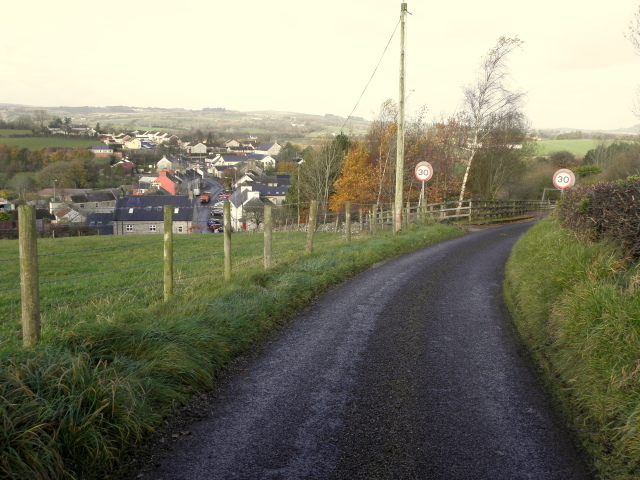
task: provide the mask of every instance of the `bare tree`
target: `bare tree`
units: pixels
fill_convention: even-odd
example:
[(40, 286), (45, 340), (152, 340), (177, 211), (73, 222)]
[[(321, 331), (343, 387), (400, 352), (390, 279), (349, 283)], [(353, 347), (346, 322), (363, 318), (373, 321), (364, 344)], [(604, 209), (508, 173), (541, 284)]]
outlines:
[(479, 193), (483, 199), (493, 200), (497, 198), (508, 199), (508, 190), (504, 187), (519, 185), (519, 179), (523, 177), (526, 171), (526, 164), (525, 159), (532, 156), (536, 145), (530, 141), (528, 134), (530, 125), (523, 113), (514, 112), (503, 116), (498, 120), (499, 124), (493, 128), (490, 135), (484, 138), (486, 144), (477, 154), (470, 176), (470, 183), (473, 187), (474, 192)]
[(46, 110), (35, 110), (33, 114), (33, 119), (38, 125), (41, 132), (45, 132), (46, 130), (47, 123), (51, 118), (51, 117)]
[(508, 83), (509, 72), (506, 63), (508, 55), (521, 46), (523, 42), (517, 38), (500, 37), (496, 45), (487, 53), (482, 62), (476, 81), (463, 88), (463, 116), (465, 125), (469, 130), (468, 143), (465, 149), (468, 153), (459, 199), (459, 207), (464, 199), (465, 191), (472, 163), (477, 152), (492, 131), (499, 123), (500, 117), (517, 110), (525, 93), (509, 90)]
[(331, 142), (307, 151), (304, 156), (304, 162), (301, 163), (298, 177), (300, 192), (306, 200), (317, 200), (322, 211), (327, 212), (329, 198), (334, 192), (334, 184), (340, 173), (344, 156), (346, 151), (345, 145), (348, 146), (348, 138), (340, 136)]

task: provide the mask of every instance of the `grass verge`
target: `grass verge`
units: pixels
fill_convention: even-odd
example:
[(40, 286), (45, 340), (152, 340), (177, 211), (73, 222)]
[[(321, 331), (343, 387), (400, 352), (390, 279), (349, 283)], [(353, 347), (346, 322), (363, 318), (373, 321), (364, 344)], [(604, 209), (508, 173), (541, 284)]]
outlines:
[(592, 458), (599, 478), (628, 480), (640, 478), (640, 266), (628, 264), (615, 246), (604, 242), (589, 244), (579, 242), (571, 232), (562, 228), (554, 218), (547, 218), (530, 229), (515, 247), (507, 265), (505, 291), (508, 303), (521, 336), (542, 369), (549, 386), (563, 408), (571, 427)]
[(270, 270), (256, 269), (255, 262), (235, 272), (232, 282), (219, 282), (216, 289), (196, 278), (171, 304), (154, 303), (149, 306), (88, 319), (84, 313), (81, 321), (67, 323), (73, 327), (52, 330), (36, 348), (7, 350), (0, 362), (0, 412), (4, 421), (0, 439), (0, 477), (11, 479), (80, 479), (109, 478), (125, 454), (133, 449), (193, 394), (211, 388), (217, 372), (233, 358), (249, 349), (275, 327), (290, 319), (318, 295), (377, 262), (462, 234), (458, 227), (437, 224), (410, 230), (398, 235), (383, 233), (332, 246), (313, 254), (287, 258)]

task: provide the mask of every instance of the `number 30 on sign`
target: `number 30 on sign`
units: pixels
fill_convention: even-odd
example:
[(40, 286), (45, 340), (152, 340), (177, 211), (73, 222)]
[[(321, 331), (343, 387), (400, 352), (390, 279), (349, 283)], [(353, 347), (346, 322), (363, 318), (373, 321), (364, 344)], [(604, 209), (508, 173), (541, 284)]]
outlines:
[(563, 189), (571, 187), (575, 184), (575, 177), (574, 173), (570, 170), (566, 169), (561, 169), (556, 171), (553, 178), (553, 183), (555, 187), (559, 189)]
[(421, 161), (416, 166), (414, 172), (416, 179), (423, 182), (428, 180), (432, 177), (433, 173), (433, 169), (429, 162)]

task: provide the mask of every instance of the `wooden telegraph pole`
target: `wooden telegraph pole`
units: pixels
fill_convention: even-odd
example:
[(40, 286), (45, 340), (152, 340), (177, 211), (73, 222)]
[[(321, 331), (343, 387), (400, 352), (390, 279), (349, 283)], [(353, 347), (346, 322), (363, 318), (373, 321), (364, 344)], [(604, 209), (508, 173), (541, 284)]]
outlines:
[(402, 229), (403, 191), (404, 161), (404, 137), (405, 93), (405, 29), (407, 9), (407, 3), (401, 3), (401, 41), (400, 64), (399, 99), (397, 139), (396, 187), (395, 198), (395, 210), (394, 233), (398, 232)]

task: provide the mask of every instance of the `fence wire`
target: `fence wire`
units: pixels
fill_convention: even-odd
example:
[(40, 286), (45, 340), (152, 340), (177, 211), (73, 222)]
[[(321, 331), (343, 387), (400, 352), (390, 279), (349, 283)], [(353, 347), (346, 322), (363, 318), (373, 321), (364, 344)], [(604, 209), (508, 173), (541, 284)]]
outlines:
[[(124, 240), (125, 236), (116, 235), (109, 238), (105, 236), (93, 237), (97, 243), (109, 242), (94, 248), (73, 248), (81, 237), (74, 237), (73, 243), (66, 244), (68, 238), (38, 239), (41, 295), (40, 309), (51, 321), (71, 306), (90, 309), (92, 303), (105, 303), (123, 301), (122, 294), (131, 294), (128, 300), (134, 308), (142, 308), (160, 300), (158, 286), (163, 284), (163, 240), (141, 241), (141, 235), (133, 236), (137, 241)], [(174, 261), (174, 289), (178, 291), (198, 283), (221, 278), (225, 273), (223, 235), (196, 233), (173, 234)], [(522, 214), (527, 211), (552, 208), (549, 202), (478, 202), (469, 202), (462, 207), (456, 201), (422, 206), (409, 205), (404, 214), (409, 222), (419, 222), (425, 219), (459, 218), (489, 220), (503, 216)], [(272, 266), (304, 255), (307, 249), (310, 205), (306, 203), (272, 207)], [(234, 270), (259, 265), (262, 269), (264, 238), (263, 211), (253, 211), (253, 222), (247, 230), (234, 230), (231, 237), (231, 262)], [(330, 248), (332, 243), (343, 242), (346, 234), (347, 214), (343, 204), (318, 210), (313, 241), (314, 249)], [(393, 228), (394, 211), (391, 204), (377, 205), (352, 204), (350, 208), (351, 233), (369, 233)], [(20, 284), (5, 285), (0, 284), (0, 334), (17, 330), (20, 323)], [(16, 241), (8, 241), (8, 246), (0, 255), (5, 272), (3, 281), (19, 280), (20, 260)], [(158, 225), (162, 222), (150, 222), (140, 227), (147, 232), (151, 224)], [(51, 251), (69, 247), (69, 251)], [(129, 264), (135, 261), (144, 261), (139, 264)], [(118, 255), (104, 255), (110, 251)], [(72, 258), (63, 261), (56, 258)]]

